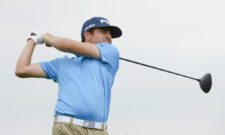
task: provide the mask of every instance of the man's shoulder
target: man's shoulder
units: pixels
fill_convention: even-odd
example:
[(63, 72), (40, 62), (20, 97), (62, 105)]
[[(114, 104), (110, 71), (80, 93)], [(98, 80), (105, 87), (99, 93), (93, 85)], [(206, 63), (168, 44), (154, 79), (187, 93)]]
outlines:
[(78, 57), (70, 55), (69, 55), (65, 55), (61, 57), (58, 57), (48, 62), (53, 63), (51, 62), (56, 63), (60, 64), (59, 65), (68, 63), (68, 62), (73, 60), (74, 59)]

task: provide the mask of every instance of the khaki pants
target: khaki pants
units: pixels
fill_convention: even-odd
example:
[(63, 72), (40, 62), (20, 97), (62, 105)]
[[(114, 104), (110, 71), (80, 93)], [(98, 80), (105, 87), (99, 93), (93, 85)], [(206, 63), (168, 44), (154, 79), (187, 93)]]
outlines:
[(108, 132), (105, 130), (95, 129), (87, 128), (83, 127), (68, 123), (60, 122), (56, 122), (58, 123), (54, 123), (53, 128), (52, 135), (108, 135)]

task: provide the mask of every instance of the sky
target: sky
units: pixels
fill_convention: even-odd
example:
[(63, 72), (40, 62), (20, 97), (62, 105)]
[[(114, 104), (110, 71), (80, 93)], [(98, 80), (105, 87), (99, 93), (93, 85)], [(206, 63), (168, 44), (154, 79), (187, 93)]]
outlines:
[[(110, 23), (120, 27), (123, 32), (123, 37), (113, 40), (113, 44), (120, 50), (120, 56), (197, 78), (201, 78), (206, 73), (212, 73), (213, 84), (211, 91), (207, 94), (202, 92), (197, 81), (192, 80), (130, 63), (120, 61), (120, 68), (115, 79), (112, 91), (111, 107), (108, 122), (108, 131), (110, 135), (128, 135), (147, 134), (162, 135), (166, 134), (181, 135), (225, 135), (225, 78), (224, 80), (225, 72), (225, 1), (221, 0), (159, 0), (155, 1), (147, 0), (130, 1), (126, 0), (84, 0), (80, 1), (68, 0), (0, 0), (0, 14), (1, 18), (0, 25), (0, 38), (1, 42), (0, 49), (1, 50), (0, 57), (1, 62), (0, 71), (0, 83), (0, 105), (1, 109), (0, 114), (0, 130), (1, 134), (13, 135), (44, 135), (51, 134), (53, 122), (53, 117), (54, 109), (57, 97), (57, 85), (52, 81), (44, 79), (25, 79), (17, 78), (14, 73), (17, 60), (21, 52), (25, 45), (29, 33), (33, 31), (46, 32), (59, 36), (67, 37), (75, 40), (80, 41), (80, 33), (83, 22), (94, 16), (100, 16), (108, 18)], [(44, 46), (37, 46), (34, 52), (32, 63), (46, 61), (69, 54), (62, 53), (53, 48), (47, 48)]]

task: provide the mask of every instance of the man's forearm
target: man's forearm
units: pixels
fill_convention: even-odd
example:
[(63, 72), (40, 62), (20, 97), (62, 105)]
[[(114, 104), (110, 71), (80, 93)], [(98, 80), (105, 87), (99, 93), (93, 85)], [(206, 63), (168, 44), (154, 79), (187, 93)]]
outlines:
[(21, 54), (17, 62), (16, 69), (16, 73), (18, 73), (18, 74), (24, 71), (22, 70), (27, 66), (31, 64), (31, 60), (33, 52), (35, 45), (34, 41), (32, 40), (28, 40), (26, 45)]
[(44, 34), (44, 41), (46, 45), (50, 47), (51, 46), (63, 52), (65, 52), (75, 54), (77, 55), (90, 57), (98, 59), (100, 58), (100, 54), (98, 49), (97, 49), (96, 45), (92, 43), (82, 42), (75, 41), (71, 39), (68, 38), (56, 37), (50, 34)]
[(73, 42), (77, 42), (72, 40), (67, 38), (57, 37), (47, 33), (48, 34), (44, 34), (44, 40), (45, 44), (49, 47), (51, 47), (51, 46), (61, 51), (66, 52), (72, 53), (70, 50), (71, 45), (73, 44), (75, 43)]

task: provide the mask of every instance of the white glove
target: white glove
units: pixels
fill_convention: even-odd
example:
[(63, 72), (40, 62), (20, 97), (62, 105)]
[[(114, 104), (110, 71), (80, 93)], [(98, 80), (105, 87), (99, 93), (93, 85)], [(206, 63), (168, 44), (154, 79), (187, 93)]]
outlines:
[(37, 32), (31, 32), (30, 36), (28, 37), (27, 42), (30, 38), (31, 39), (37, 44), (44, 44), (44, 39), (43, 34), (41, 34)]

